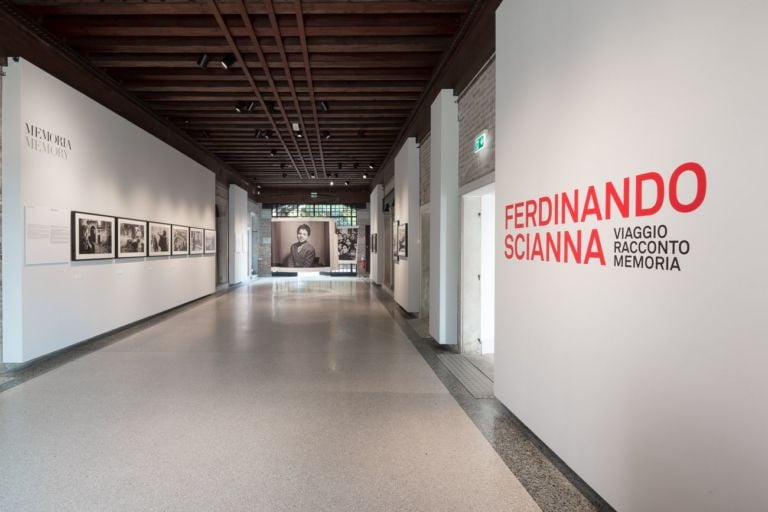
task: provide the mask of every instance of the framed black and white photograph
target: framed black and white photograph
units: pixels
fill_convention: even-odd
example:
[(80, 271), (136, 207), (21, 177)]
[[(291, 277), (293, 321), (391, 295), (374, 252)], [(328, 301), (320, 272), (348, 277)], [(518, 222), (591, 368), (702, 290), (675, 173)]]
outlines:
[(147, 256), (147, 225), (146, 221), (122, 218), (117, 218), (117, 225), (118, 241), (117, 254), (117, 258), (135, 258)]
[(357, 250), (358, 228), (355, 227), (351, 228), (338, 228), (336, 231), (337, 235), (338, 255), (338, 259), (345, 262), (357, 260)]
[(276, 269), (287, 269), (292, 272), (302, 272), (330, 270), (331, 266), (331, 251), (337, 250), (332, 247), (332, 239), (331, 234), (334, 227), (331, 220), (312, 218), (296, 218), (286, 219), (274, 218), (272, 222), (271, 236), (272, 244), (272, 251), (271, 268)]
[(392, 247), (392, 252), (395, 263), (399, 262), (398, 254), (399, 254), (398, 248), (397, 237), (398, 233), (399, 221), (393, 221), (392, 233), (391, 235)]
[(216, 254), (216, 230), (209, 230), (205, 229), (204, 232), (204, 254)]
[(204, 254), (204, 242), (203, 238), (204, 234), (204, 230), (200, 228), (189, 228), (189, 254)]
[(83, 260), (110, 259), (115, 257), (115, 217), (73, 211), (71, 219), (72, 227), (72, 260), (78, 261)]
[(370, 250), (372, 254), (377, 252), (377, 234), (375, 233), (371, 235), (371, 246)]
[(397, 239), (397, 252), (398, 258), (402, 259), (407, 258), (408, 254), (408, 223), (398, 224)]
[(172, 228), (172, 234), (171, 255), (185, 255), (189, 254), (189, 235), (190, 231), (188, 227), (173, 225)]
[(171, 224), (148, 222), (148, 233), (149, 237), (148, 244), (148, 254), (150, 257), (155, 256), (169, 256), (171, 253)]

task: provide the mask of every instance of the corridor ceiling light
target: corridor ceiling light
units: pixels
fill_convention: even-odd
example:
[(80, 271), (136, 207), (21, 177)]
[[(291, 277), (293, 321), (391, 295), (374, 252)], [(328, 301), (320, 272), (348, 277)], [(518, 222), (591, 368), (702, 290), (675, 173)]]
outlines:
[(314, 174), (311, 174), (311, 178), (314, 179), (316, 178), (316, 174), (312, 173)]
[(223, 68), (229, 70), (233, 66), (236, 61), (236, 59), (234, 55), (230, 53), (226, 55), (221, 59), (220, 63)]
[(256, 104), (254, 101), (250, 101), (246, 103), (245, 109), (247, 112), (251, 112), (255, 110), (256, 106)]
[(204, 69), (207, 68), (210, 58), (208, 54), (206, 53), (202, 53), (198, 58), (196, 62), (197, 66)]
[(334, 181), (330, 181), (330, 186), (333, 186), (334, 185)]
[(295, 132), (297, 138), (301, 139), (302, 137), (303, 139), (303, 135), (301, 131), (297, 131), (299, 132)]
[(345, 186), (349, 186), (350, 182), (349, 181), (345, 181)]
[(331, 138), (331, 133), (328, 131), (324, 131), (322, 137), (327, 140)]
[(326, 101), (322, 100), (324, 101), (320, 101), (319, 105), (320, 109), (324, 112), (328, 112), (330, 109), (329, 110), (329, 105)]
[(271, 157), (275, 157), (277, 155), (277, 151), (275, 149), (271, 149), (269, 154), (270, 154)]
[(266, 130), (264, 133), (264, 138), (268, 140), (273, 136), (273, 131), (271, 130)]
[(374, 164), (372, 163), (371, 162), (368, 166), (369, 170), (373, 170), (374, 168)]
[(363, 179), (367, 179), (368, 177), (368, 176), (365, 172), (362, 176)]

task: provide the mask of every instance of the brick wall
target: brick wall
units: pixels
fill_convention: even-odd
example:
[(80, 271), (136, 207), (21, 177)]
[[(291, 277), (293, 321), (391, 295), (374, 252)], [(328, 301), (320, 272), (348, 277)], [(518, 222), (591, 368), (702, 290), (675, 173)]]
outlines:
[[(495, 167), (495, 58), (492, 58), (481, 73), (460, 97), (458, 105), (459, 125), (459, 188), (494, 171)], [(488, 130), (488, 147), (477, 155), (473, 151), (474, 138), (484, 130)]]
[(420, 174), (420, 204), (423, 205), (430, 203), (430, 176), (431, 168), (430, 164), (431, 160), (431, 134), (427, 134), (420, 144), (419, 160)]

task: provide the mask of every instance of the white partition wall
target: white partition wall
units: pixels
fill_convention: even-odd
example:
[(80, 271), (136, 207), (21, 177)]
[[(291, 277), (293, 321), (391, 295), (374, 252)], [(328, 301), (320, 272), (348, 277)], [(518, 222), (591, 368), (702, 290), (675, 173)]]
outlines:
[(383, 194), (383, 185), (376, 185), (373, 190), (370, 197), (370, 214), (371, 238), (376, 237), (376, 252), (371, 251), (370, 272), (370, 279), (376, 284), (382, 284), (383, 274), (383, 256), (380, 249), (383, 245), (381, 238), (384, 232), (382, 225), (382, 214), (381, 214)]
[(442, 344), (458, 344), (458, 319), (460, 255), (459, 236), (460, 215), (459, 210), (458, 175), (459, 137), (458, 106), (452, 90), (442, 90), (431, 106), (431, 144), (430, 191), (430, 297), (429, 332), (435, 340)]
[[(27, 62), (10, 62), (3, 83), (3, 219), (3, 362), (22, 363), (214, 292), (215, 282), (215, 255), (69, 261), (70, 211), (79, 211), (215, 230), (214, 196), (215, 174), (80, 93)], [(30, 225), (25, 232), (25, 209), (50, 212), (59, 231), (50, 263), (28, 264), (25, 252), (28, 243), (38, 243), (39, 226)]]
[(418, 149), (414, 138), (408, 138), (395, 158), (395, 209), (394, 221), (400, 224), (407, 224), (407, 230), (408, 248), (406, 257), (400, 257), (394, 265), (395, 301), (406, 311), (412, 313), (418, 313), (420, 304), (420, 281), (421, 259), (420, 234), (419, 179), (419, 166)]
[(232, 183), (229, 187), (229, 262), (230, 266), (229, 277), (229, 284), (236, 284), (248, 279), (248, 241), (249, 223), (248, 200), (247, 191)]
[(500, 400), (618, 511), (760, 511), (768, 509), (764, 479), (768, 471), (768, 346), (765, 202), (768, 128), (767, 2), (656, 0), (643, 2), (506, 0), (497, 11), (496, 43), (496, 393)]

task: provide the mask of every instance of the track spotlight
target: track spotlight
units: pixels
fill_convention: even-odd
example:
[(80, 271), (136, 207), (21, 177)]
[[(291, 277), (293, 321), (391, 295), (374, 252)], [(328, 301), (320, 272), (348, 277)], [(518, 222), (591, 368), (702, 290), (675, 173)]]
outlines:
[(273, 131), (271, 130), (266, 130), (264, 133), (264, 138), (270, 140), (273, 135)]
[(277, 155), (277, 151), (274, 149), (270, 150), (270, 153), (269, 153), (271, 157), (275, 157)]
[(257, 138), (261, 138), (263, 135), (263, 130), (259, 129), (256, 129), (255, 132), (255, 137)]
[(236, 59), (234, 55), (230, 53), (226, 55), (221, 59), (220, 63), (223, 68), (229, 70), (233, 66), (236, 61)]
[(350, 182), (348, 181), (343, 182), (345, 183), (345, 186), (349, 186)]
[(331, 138), (331, 133), (328, 131), (324, 131), (322, 137), (327, 140)]
[(328, 112), (330, 110), (329, 108), (329, 104), (325, 101), (320, 101), (319, 105), (320, 109), (324, 112)]
[(285, 169), (286, 165), (283, 161), (280, 165), (281, 170), (282, 169)]
[(362, 176), (363, 179), (368, 179), (368, 176), (365, 172)]
[(333, 186), (334, 185), (334, 181), (330, 181), (330, 186)]
[(254, 111), (256, 107), (256, 103), (254, 101), (250, 101), (246, 103), (246, 108), (244, 109), (248, 112), (250, 112)]
[(198, 57), (197, 62), (197, 66), (204, 69), (207, 68), (210, 58), (208, 54), (207, 53), (203, 53)]
[(311, 174), (311, 178), (314, 179), (316, 178), (316, 174), (312, 173), (314, 174)]
[(295, 132), (297, 138), (301, 139), (302, 137), (303, 139), (303, 133), (300, 131), (296, 131), (298, 132)]
[(287, 173), (283, 172), (282, 175), (283, 178), (287, 178)]
[(371, 162), (368, 166), (369, 169), (372, 170), (374, 169), (374, 164), (372, 163)]
[(335, 177), (334, 175), (335, 178), (339, 178), (339, 173), (335, 173)]

